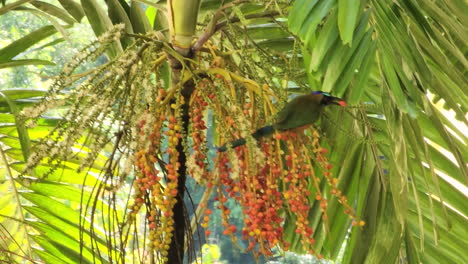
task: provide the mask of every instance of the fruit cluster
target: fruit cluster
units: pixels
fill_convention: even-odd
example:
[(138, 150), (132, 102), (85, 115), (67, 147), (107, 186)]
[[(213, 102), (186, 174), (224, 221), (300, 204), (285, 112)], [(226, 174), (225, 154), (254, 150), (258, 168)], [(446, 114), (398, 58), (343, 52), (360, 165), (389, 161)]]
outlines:
[[(181, 126), (179, 120), (178, 113), (179, 105), (184, 102), (180, 99), (178, 103), (168, 104), (165, 113), (169, 113), (168, 115), (161, 112), (151, 113), (151, 109), (147, 110), (140, 119), (137, 130), (139, 136), (137, 144), (139, 149), (135, 154), (135, 163), (134, 161), (136, 179), (133, 184), (134, 188), (134, 202), (129, 206), (130, 212), (128, 222), (134, 221), (138, 213), (145, 204), (147, 210), (146, 217), (149, 229), (149, 247), (154, 250), (161, 260), (166, 260), (174, 229), (173, 210), (178, 192), (178, 181), (180, 164), (178, 160), (179, 154), (177, 147), (182, 137)], [(161, 152), (167, 154), (167, 163), (163, 162), (156, 156)], [(161, 103), (165, 95), (164, 90), (160, 90), (156, 102)], [(167, 142), (167, 147), (163, 149), (164, 144), (161, 142)]]
[[(148, 110), (139, 121), (137, 129), (140, 137), (135, 157), (134, 203), (130, 207), (130, 220), (135, 219), (137, 214), (145, 204), (147, 211), (146, 218), (149, 229), (150, 247), (162, 260), (166, 260), (174, 229), (173, 208), (176, 202), (180, 169), (179, 157), (181, 150), (190, 155), (186, 165), (188, 172), (198, 183), (206, 185), (208, 192), (216, 191), (216, 207), (221, 213), (223, 233), (236, 242), (236, 233), (240, 231), (243, 239), (248, 243), (247, 249), (257, 255), (273, 256), (273, 247), (278, 246), (286, 250), (290, 247), (290, 242), (299, 240), (304, 252), (314, 254), (314, 234), (310, 212), (314, 203), (318, 203), (324, 224), (328, 231), (328, 195), (334, 196), (345, 207), (345, 211), (354, 221), (354, 225), (365, 225), (363, 221), (358, 220), (346, 197), (338, 187), (338, 179), (332, 175), (333, 166), (327, 159), (327, 150), (320, 145), (320, 136), (316, 130), (312, 128), (307, 131), (293, 131), (277, 133), (272, 137), (229, 150), (215, 155), (212, 170), (208, 164), (206, 112), (209, 107), (214, 114), (217, 133), (230, 132), (232, 137), (239, 138), (248, 133), (252, 120), (261, 116), (250, 97), (236, 98), (234, 91), (236, 87), (232, 81), (241, 78), (235, 74), (222, 72), (213, 75), (215, 80), (203, 79), (198, 82), (189, 102), (189, 131), (182, 131), (180, 109), (185, 102), (181, 96), (171, 101), (166, 96), (177, 97), (177, 93), (166, 94), (163, 89), (159, 91), (156, 102), (162, 106), (160, 112), (152, 113)], [(230, 222), (231, 212), (228, 202), (231, 198), (241, 206), (244, 226), (240, 230)], [(209, 227), (212, 210), (203, 202), (204, 215), (201, 225), (205, 230), (206, 237), (211, 234)], [(228, 100), (241, 102), (240, 107), (230, 101), (225, 104), (221, 103), (224, 97), (217, 88), (217, 84), (230, 89), (232, 97)], [(283, 231), (285, 224), (294, 228), (292, 233)], [(329, 184), (327, 188), (323, 188), (323, 183)], [(241, 80), (252, 85), (246, 79)]]
[[(241, 205), (244, 219), (244, 225), (242, 229), (242, 238), (248, 241), (247, 250), (251, 250), (255, 254), (269, 256), (273, 254), (271, 250), (275, 245), (287, 249), (291, 240), (285, 238), (283, 226), (287, 218), (292, 219), (295, 226), (295, 232), (300, 241), (304, 252), (314, 254), (314, 232), (309, 214), (314, 200), (318, 202), (321, 210), (324, 224), (329, 231), (327, 214), (328, 202), (320, 187), (322, 178), (315, 174), (319, 171), (323, 174), (323, 178), (330, 187), (330, 194), (336, 197), (345, 208), (345, 212), (360, 225), (364, 225), (364, 221), (357, 221), (353, 210), (349, 205), (346, 198), (337, 187), (338, 179), (333, 177), (331, 171), (333, 167), (326, 157), (327, 150), (320, 146), (318, 133), (312, 128), (311, 135), (293, 132), (276, 133), (273, 138), (261, 141), (259, 147), (264, 156), (263, 163), (257, 158), (252, 159), (250, 153), (258, 149), (247, 147), (240, 147), (228, 152), (218, 153), (216, 160), (216, 169), (219, 176), (208, 181), (208, 186), (218, 188), (218, 208), (222, 213), (224, 229), (224, 234), (232, 236), (236, 229), (228, 223), (229, 209), (225, 204), (229, 198), (233, 198)], [(312, 142), (312, 150), (307, 148), (305, 142)], [(233, 179), (233, 169), (237, 170), (238, 178)], [(209, 217), (205, 216), (204, 227), (208, 225)]]
[[(338, 182), (339, 182), (338, 178), (333, 177), (332, 170), (333, 166), (328, 160), (325, 154), (329, 151), (325, 148), (321, 147), (319, 143), (319, 133), (313, 128), (312, 133), (314, 138), (312, 141), (312, 148), (315, 155), (315, 159), (322, 170), (322, 173), (331, 189), (330, 194), (336, 197), (339, 203), (341, 203), (345, 208), (344, 213), (350, 216), (351, 219), (353, 219), (353, 225), (359, 224), (360, 226), (364, 226), (365, 222), (357, 218), (355, 214), (354, 209), (347, 203), (347, 198), (337, 186)], [(316, 200), (320, 200), (321, 204), (321, 208), (326, 206), (327, 201), (322, 198)]]
[[(207, 150), (205, 145), (206, 139), (205, 133), (207, 128), (204, 119), (204, 114), (208, 104), (199, 91), (197, 90), (192, 97), (190, 111), (191, 133), (190, 133), (192, 140), (192, 146), (193, 152), (190, 156), (191, 161), (188, 167), (190, 175), (198, 182), (205, 180), (209, 177), (207, 167), (207, 158), (206, 154)], [(210, 84), (207, 79), (203, 79), (198, 85), (200, 89), (204, 89)]]

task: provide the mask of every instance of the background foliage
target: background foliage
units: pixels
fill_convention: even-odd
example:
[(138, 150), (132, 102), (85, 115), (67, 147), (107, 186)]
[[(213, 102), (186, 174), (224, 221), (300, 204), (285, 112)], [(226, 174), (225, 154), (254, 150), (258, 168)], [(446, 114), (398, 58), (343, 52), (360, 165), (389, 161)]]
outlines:
[[(400, 261), (411, 263), (461, 263), (467, 258), (466, 251), (466, 186), (468, 182), (466, 140), (467, 109), (466, 86), (467, 53), (466, 4), (463, 0), (443, 1), (415, 0), (383, 1), (300, 0), (292, 2), (272, 1), (239, 4), (225, 10), (219, 22), (224, 27), (212, 38), (228, 61), (236, 66), (239, 72), (257, 82), (270, 84), (283, 101), (291, 94), (308, 90), (324, 90), (345, 98), (351, 106), (345, 111), (327, 113), (326, 121), (320, 124), (334, 167), (333, 172), (340, 180), (339, 187), (355, 205), (358, 214), (366, 220), (366, 226), (349, 232), (350, 222), (346, 215), (339, 213), (339, 204), (332, 199), (328, 208), (331, 228), (329, 235), (323, 230), (318, 206), (313, 207), (310, 219), (314, 223), (316, 246), (326, 258), (336, 259), (345, 240), (343, 263), (394, 263)], [(167, 28), (163, 2), (129, 1), (108, 1), (99, 4), (93, 0), (67, 1), (4, 1), (0, 10), (1, 36), (0, 61), (0, 127), (2, 155), (0, 210), (1, 259), (11, 263), (40, 258), (48, 263), (107, 262), (95, 254), (106, 247), (101, 222), (94, 223), (93, 229), (82, 217), (86, 214), (81, 205), (86, 201), (93, 201), (94, 191), (92, 186), (101, 180), (87, 178), (73, 169), (83, 160), (79, 158), (66, 164), (69, 170), (58, 172), (47, 180), (35, 181), (17, 176), (30, 154), (30, 147), (46, 135), (59, 121), (58, 110), (40, 118), (36, 127), (27, 129), (17, 116), (24, 107), (33, 105), (43, 96), (50, 76), (58, 74), (64, 63), (94, 37), (84, 20), (88, 20), (94, 34), (99, 36), (114, 24), (124, 23), (128, 33), (148, 33), (151, 29), (162, 30)], [(116, 58), (136, 40), (128, 35), (106, 51), (107, 55), (79, 67), (77, 72), (82, 72)], [(199, 19), (199, 35), (211, 20), (212, 14), (221, 6), (217, 1), (202, 1)], [(222, 250), (223, 259), (236, 262), (245, 261), (244, 255)], [(95, 166), (96, 171), (103, 167), (110, 150), (105, 148)], [(127, 196), (119, 193), (117, 209), (123, 210)], [(194, 187), (192, 200), (198, 201), (203, 187)], [(228, 237), (222, 237), (221, 248), (231, 246)], [(131, 249), (128, 258), (138, 256), (138, 249)], [(298, 239), (292, 232), (291, 239), (293, 245)], [(213, 215), (212, 222), (219, 221), (220, 215)], [(242, 219), (233, 219), (232, 223), (239, 224)]]

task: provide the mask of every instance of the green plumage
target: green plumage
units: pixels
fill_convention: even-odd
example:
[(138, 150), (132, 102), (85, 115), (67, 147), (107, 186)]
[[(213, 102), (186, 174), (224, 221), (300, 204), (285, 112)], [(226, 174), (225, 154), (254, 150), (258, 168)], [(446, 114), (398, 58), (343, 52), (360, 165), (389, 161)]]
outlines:
[(317, 121), (321, 114), (323, 109), (323, 105), (321, 103), (323, 96), (322, 94), (308, 94), (306, 95), (298, 96), (290, 101), (277, 115), (275, 119), (273, 126), (276, 130), (287, 130), (296, 128), (311, 124)]
[[(273, 125), (263, 127), (255, 131), (251, 136), (258, 141), (261, 137), (271, 136), (275, 131), (285, 131), (301, 127), (315, 123), (321, 115), (325, 106), (331, 104), (341, 105), (344, 106), (345, 104), (343, 100), (323, 92), (318, 91), (310, 94), (299, 96), (293, 99), (280, 111), (277, 114)], [(242, 137), (241, 139), (237, 139), (231, 142), (231, 148), (246, 144), (246, 140)], [(227, 150), (226, 144), (218, 148), (219, 153)]]

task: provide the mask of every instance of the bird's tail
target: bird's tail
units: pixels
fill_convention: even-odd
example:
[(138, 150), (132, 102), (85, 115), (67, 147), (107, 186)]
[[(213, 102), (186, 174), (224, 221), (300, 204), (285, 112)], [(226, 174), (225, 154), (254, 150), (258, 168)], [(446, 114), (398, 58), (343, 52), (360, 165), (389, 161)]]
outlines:
[[(266, 126), (256, 130), (253, 134), (252, 132), (252, 137), (257, 140), (261, 139), (260, 138), (269, 136), (273, 134), (275, 130), (273, 126)], [(241, 138), (230, 142), (229, 144), (231, 148), (234, 148), (245, 144), (246, 142), (245, 138)], [(218, 148), (218, 152), (225, 152), (228, 148), (226, 144)]]
[(218, 152), (224, 152), (226, 151), (228, 147), (226, 146), (229, 144), (231, 148), (234, 148), (245, 144), (246, 142), (247, 141), (243, 138), (241, 138), (230, 142), (230, 143), (224, 145), (218, 148)]

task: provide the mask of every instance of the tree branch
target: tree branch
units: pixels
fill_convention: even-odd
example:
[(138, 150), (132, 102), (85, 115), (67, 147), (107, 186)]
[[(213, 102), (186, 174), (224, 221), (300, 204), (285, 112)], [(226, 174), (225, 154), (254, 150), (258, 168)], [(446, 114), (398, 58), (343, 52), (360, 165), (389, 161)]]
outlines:
[[(204, 33), (200, 36), (196, 42), (192, 47), (193, 52), (199, 51), (207, 40), (215, 33), (223, 27), (230, 23), (236, 23), (241, 20), (237, 17), (218, 23), (218, 20), (224, 15), (224, 10), (240, 3), (245, 2), (249, 2), (244, 0), (240, 0), (224, 5), (217, 10), (212, 19), (205, 29)], [(249, 19), (267, 17), (273, 17), (280, 14), (279, 12), (275, 11), (269, 11), (262, 13), (248, 15), (244, 18)]]

